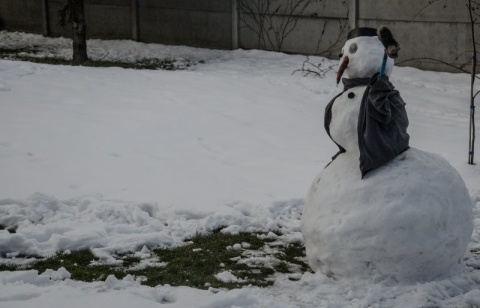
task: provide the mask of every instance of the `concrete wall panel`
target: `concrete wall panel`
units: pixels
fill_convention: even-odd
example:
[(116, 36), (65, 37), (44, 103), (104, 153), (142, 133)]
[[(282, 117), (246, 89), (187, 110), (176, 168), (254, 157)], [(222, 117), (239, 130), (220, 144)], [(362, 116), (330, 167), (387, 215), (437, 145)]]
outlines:
[(347, 18), (348, 10), (348, 1), (315, 1), (310, 4), (306, 9), (304, 13), (305, 16), (313, 16), (333, 18)]
[(84, 0), (86, 5), (96, 5), (115, 6), (124, 6), (129, 7), (131, 1), (129, 0)]
[[(309, 1), (300, 2), (299, 9), (295, 9), (295, 13), (299, 13), (304, 4), (308, 4), (303, 12), (302, 16), (309, 17), (343, 18), (347, 18), (348, 8), (348, 1)], [(258, 0), (243, 0), (246, 6), (256, 13), (262, 12), (263, 13), (270, 12), (279, 15), (284, 15), (289, 14), (289, 10), (285, 10), (285, 8), (290, 8), (292, 3), (297, 3), (297, 0), (281, 0), (273, 1), (269, 11), (264, 6), (258, 5)]]
[(155, 8), (172, 9), (191, 10), (196, 11), (219, 12), (231, 12), (231, 1), (227, 0), (164, 0), (160, 1), (156, 0), (139, 0), (139, 6), (142, 7)]
[(43, 0), (2, 0), (0, 3), (0, 29), (7, 29), (11, 31), (21, 31), (35, 33), (42, 33), (43, 29), (42, 8), (43, 4)]
[[(130, 0), (85, 0), (85, 15), (87, 26), (87, 38), (94, 38), (99, 39), (103, 38), (114, 39), (131, 39), (132, 34), (131, 29), (131, 25)], [(48, 5), (49, 11), (49, 20), (50, 34), (53, 36), (58, 36), (71, 37), (71, 27), (68, 23), (64, 28), (59, 25), (59, 17), (58, 12), (66, 5), (66, 0), (50, 0)], [(104, 4), (99, 5), (100, 2)]]
[(161, 9), (139, 6), (139, 13), (140, 17), (139, 24), (139, 36), (141, 41), (150, 42), (157, 42), (166, 44), (185, 45), (204, 47), (230, 49), (232, 44), (231, 33), (232, 35), (232, 16), (231, 12), (226, 13), (170, 9)]
[(466, 6), (466, 1), (452, 0), (441, 0), (437, 1), (425, 0), (390, 0), (386, 1), (370, 0), (359, 1), (359, 17), (362, 19), (383, 20), (400, 21), (414, 21), (458, 23), (459, 22), (469, 22), (468, 10)]
[(87, 27), (87, 37), (100, 39), (106, 37), (110, 39), (131, 39), (132, 35), (131, 24), (131, 20), (130, 3), (128, 6), (110, 5), (100, 5), (86, 4), (85, 12)]
[(50, 35), (55, 36), (71, 37), (71, 26), (67, 24), (65, 27), (60, 26), (59, 23), (60, 20), (58, 12), (63, 8), (66, 3), (66, 0), (64, 1), (50, 1), (48, 6), (49, 16), (49, 21)]
[[(346, 35), (348, 32), (347, 19), (315, 18), (300, 18), (295, 28), (285, 39), (282, 46), (282, 51), (290, 53), (311, 54), (320, 54), (327, 57), (336, 58), (346, 39)], [(240, 31), (240, 44), (242, 48), (251, 49), (258, 48), (258, 35), (248, 28), (243, 25)], [(268, 44), (266, 50), (276, 50), (276, 46)], [(277, 43), (272, 32), (270, 32), (271, 37), (275, 44)], [(276, 21), (281, 22), (280, 17)]]
[[(462, 66), (467, 65), (470, 61), (471, 40), (469, 36), (469, 24), (465, 23), (446, 23), (442, 22), (436, 23), (420, 23), (400, 21), (391, 21), (372, 20), (368, 21), (362, 21), (361, 26), (377, 27), (380, 23), (391, 29), (393, 35), (400, 45), (401, 49), (399, 53), (399, 58), (395, 60), (398, 63), (413, 59), (424, 58), (433, 58), (444, 61), (457, 66)], [(422, 69), (435, 70), (443, 70), (453, 72), (459, 72), (459, 71), (435, 61), (421, 59), (407, 62), (399, 65), (410, 66), (414, 66)], [(423, 31), (417, 31), (420, 27)]]

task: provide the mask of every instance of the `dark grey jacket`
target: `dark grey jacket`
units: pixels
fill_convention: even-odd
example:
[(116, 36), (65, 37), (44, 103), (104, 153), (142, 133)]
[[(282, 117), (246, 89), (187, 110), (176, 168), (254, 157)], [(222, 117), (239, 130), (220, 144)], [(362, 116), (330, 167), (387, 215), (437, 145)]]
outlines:
[[(335, 97), (327, 106), (325, 112), (325, 129), (331, 138), (329, 127), (332, 115), (332, 107), (336, 99), (346, 91), (353, 87), (367, 85), (367, 87), (361, 101), (357, 131), (360, 154), (360, 167), (362, 178), (370, 171), (381, 166), (397, 156), (399, 154), (409, 149), (409, 136), (407, 132), (407, 128), (409, 123), (405, 108), (405, 104), (399, 93), (389, 81), (387, 76), (381, 76), (377, 73), (371, 78), (342, 79), (344, 86), (344, 91)], [(332, 159), (333, 160), (340, 154), (346, 151), (341, 146), (337, 144), (340, 150)]]

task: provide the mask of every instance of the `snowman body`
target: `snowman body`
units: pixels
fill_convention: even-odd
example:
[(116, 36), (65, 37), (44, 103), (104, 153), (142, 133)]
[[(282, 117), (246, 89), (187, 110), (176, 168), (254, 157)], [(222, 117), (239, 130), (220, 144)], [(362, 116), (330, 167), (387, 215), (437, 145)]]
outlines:
[(316, 177), (307, 195), (301, 223), (308, 261), (313, 270), (337, 277), (372, 277), (382, 279), (392, 278), (401, 281), (428, 281), (447, 273), (457, 265), (463, 256), (472, 232), (472, 202), (462, 179), (456, 170), (445, 160), (437, 155), (411, 148), (387, 164), (369, 173), (362, 180), (358, 165), (358, 156), (347, 152), (340, 155)]
[[(361, 100), (367, 86), (358, 86), (348, 90), (335, 99), (331, 110), (330, 137), (346, 151), (338, 155), (315, 179), (308, 193), (303, 211), (301, 225), (308, 260), (312, 269), (328, 275), (343, 278), (353, 277), (419, 281), (427, 281), (443, 275), (458, 265), (470, 240), (473, 228), (472, 219), (472, 201), (461, 176), (446, 160), (437, 155), (410, 148), (382, 166), (367, 173), (363, 178), (359, 166), (358, 120)], [(343, 53), (351, 59), (346, 71), (349, 77), (364, 78), (358, 68), (362, 67), (369, 74), (379, 70), (380, 63), (376, 59), (372, 60), (371, 69), (365, 69), (365, 64), (354, 65), (355, 56), (348, 52), (354, 50), (358, 55), (361, 48), (374, 49), (373, 53), (363, 51), (362, 61), (384, 48), (371, 37), (365, 38), (360, 37), (347, 41)], [(358, 45), (352, 49), (352, 44)]]
[(331, 137), (335, 142), (343, 147), (348, 153), (356, 156), (358, 161), (359, 153), (359, 149), (357, 133), (358, 120), (358, 116), (360, 108), (360, 103), (362, 96), (366, 89), (366, 86), (358, 86), (347, 91), (336, 99), (332, 107), (332, 118), (330, 124), (330, 133)]

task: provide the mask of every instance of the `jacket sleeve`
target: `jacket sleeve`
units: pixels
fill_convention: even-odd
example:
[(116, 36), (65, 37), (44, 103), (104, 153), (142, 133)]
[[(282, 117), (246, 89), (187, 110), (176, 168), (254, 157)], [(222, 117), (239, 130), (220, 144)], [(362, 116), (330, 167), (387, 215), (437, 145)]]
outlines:
[(398, 115), (400, 110), (404, 108), (405, 104), (400, 96), (398, 91), (396, 91), (386, 75), (379, 77), (377, 75), (372, 78), (370, 83), (369, 100), (372, 108), (367, 109), (369, 116), (370, 116), (380, 123), (385, 124), (390, 123), (395, 116)]

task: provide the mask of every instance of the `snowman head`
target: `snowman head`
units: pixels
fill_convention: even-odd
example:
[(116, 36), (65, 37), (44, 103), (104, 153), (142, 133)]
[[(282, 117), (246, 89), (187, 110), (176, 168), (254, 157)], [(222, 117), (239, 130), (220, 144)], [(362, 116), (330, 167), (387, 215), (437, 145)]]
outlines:
[(337, 83), (339, 83), (344, 72), (346, 73), (349, 78), (369, 78), (381, 70), (383, 59), (386, 51), (388, 56), (385, 69), (385, 75), (389, 76), (392, 72), (394, 62), (392, 58), (397, 57), (399, 48), (398, 44), (393, 38), (391, 32), (387, 28), (382, 26), (378, 30), (373, 28), (358, 28), (354, 29), (349, 32), (347, 41), (342, 49), (339, 70), (337, 76)]

